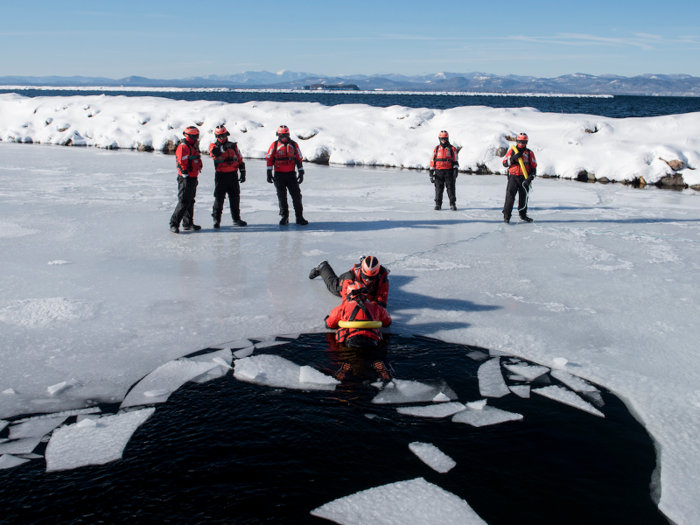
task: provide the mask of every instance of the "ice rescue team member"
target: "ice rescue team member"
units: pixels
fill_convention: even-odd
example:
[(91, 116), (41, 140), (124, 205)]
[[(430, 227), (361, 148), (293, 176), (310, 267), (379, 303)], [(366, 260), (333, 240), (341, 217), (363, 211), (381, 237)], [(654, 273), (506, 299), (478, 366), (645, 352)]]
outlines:
[(178, 174), (178, 203), (170, 221), (170, 232), (179, 233), (179, 226), (182, 221), (183, 230), (200, 230), (201, 226), (194, 224), (193, 217), (196, 192), (198, 181), (198, 176), (202, 168), (202, 162), (199, 150), (199, 129), (191, 125), (183, 131), (185, 139), (177, 147), (175, 152)]
[(321, 275), (329, 291), (334, 295), (346, 299), (347, 287), (352, 284), (359, 283), (367, 288), (368, 299), (386, 309), (388, 299), (389, 287), (388, 275), (389, 271), (380, 265), (378, 259), (373, 256), (366, 256), (361, 258), (360, 263), (354, 265), (352, 269), (342, 274), (338, 277), (328, 262), (324, 260), (311, 270), (308, 278), (313, 279)]
[(391, 325), (392, 320), (387, 310), (368, 299), (368, 289), (357, 281), (347, 286), (347, 294), (342, 304), (332, 310), (325, 320), (327, 328), (336, 329), (336, 341), (344, 346), (354, 348), (375, 346), (382, 337), (378, 329), (358, 328), (339, 328), (338, 321), (381, 321), (384, 327)]
[(456, 148), (450, 144), (448, 131), (443, 130), (438, 134), (439, 144), (435, 148), (430, 163), (430, 180), (435, 186), (435, 210), (440, 210), (442, 205), (444, 188), (446, 187), (451, 209), (456, 211), (456, 180), (458, 176), (458, 152)]
[[(505, 224), (511, 222), (510, 221), (516, 193), (518, 194), (518, 207), (520, 220), (526, 222), (533, 222), (533, 220), (527, 216), (527, 193), (536, 174), (537, 163), (535, 157), (534, 152), (527, 148), (528, 141), (528, 137), (526, 133), (521, 133), (516, 136), (517, 154), (511, 145), (503, 160), (503, 166), (508, 168), (508, 179), (505, 202), (503, 212)], [(528, 174), (528, 179), (525, 178), (520, 165), (519, 159), (522, 159), (523, 163)]]
[[(242, 227), (248, 224), (240, 218), (240, 183), (244, 183), (246, 179), (246, 167), (237, 143), (228, 141), (230, 134), (224, 126), (217, 126), (214, 132), (216, 139), (215, 143), (210, 144), (209, 149), (210, 155), (214, 161), (215, 169), (215, 178), (214, 201), (212, 215), (215, 229), (220, 229), (224, 201), (228, 193), (231, 213), (234, 225)], [(237, 175), (240, 170), (240, 179)]]
[[(303, 214), (302, 197), (299, 185), (303, 182), (304, 170), (302, 163), (303, 158), (297, 143), (290, 139), (289, 129), (285, 124), (276, 129), (277, 139), (269, 148), (267, 154), (267, 182), (275, 185), (278, 197), (281, 219), (279, 225), (287, 225), (289, 221), (289, 209), (287, 197), (287, 190), (291, 196), (296, 216), (296, 223), (300, 225), (307, 225), (308, 221), (304, 219)], [(298, 177), (295, 171), (296, 167), (298, 171)]]

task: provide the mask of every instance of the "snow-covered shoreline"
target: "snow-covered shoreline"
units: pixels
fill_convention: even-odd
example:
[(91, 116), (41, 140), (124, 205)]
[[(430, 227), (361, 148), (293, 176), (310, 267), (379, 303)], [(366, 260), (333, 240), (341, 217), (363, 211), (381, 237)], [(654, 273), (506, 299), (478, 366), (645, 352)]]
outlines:
[(502, 173), (501, 157), (517, 133), (523, 131), (530, 135), (530, 145), (539, 159), (539, 175), (610, 182), (661, 184), (700, 187), (700, 113), (655, 117), (618, 119), (589, 115), (543, 113), (532, 108), (507, 109), (473, 106), (441, 110), (395, 106), (382, 108), (358, 104), (331, 106), (302, 102), (251, 102), (240, 104), (206, 101), (181, 101), (155, 97), (131, 97), (102, 95), (59, 97), (25, 97), (14, 93), (0, 95), (0, 141), (98, 147), (107, 149), (172, 150), (186, 127), (195, 123), (202, 131), (201, 150), (206, 150), (213, 139), (213, 128), (225, 123), (246, 158), (263, 159), (280, 123), (289, 126), (307, 161), (323, 164), (375, 166), (426, 169), (439, 130), (448, 129), (454, 144), (460, 148), (460, 166), (463, 171), (477, 174)]

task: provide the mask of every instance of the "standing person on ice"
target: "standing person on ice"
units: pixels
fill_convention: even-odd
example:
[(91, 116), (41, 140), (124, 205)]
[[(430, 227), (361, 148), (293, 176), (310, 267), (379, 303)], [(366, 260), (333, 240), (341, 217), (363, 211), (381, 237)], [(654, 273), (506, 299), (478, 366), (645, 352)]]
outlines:
[[(212, 216), (214, 221), (213, 228), (220, 229), (224, 201), (228, 193), (230, 208), (234, 225), (242, 227), (248, 224), (240, 218), (240, 183), (244, 183), (246, 179), (246, 167), (237, 143), (228, 141), (229, 133), (223, 125), (215, 128), (216, 143), (210, 144), (209, 151), (215, 165), (215, 177), (214, 202)], [(240, 179), (237, 173), (240, 169)]]
[(537, 163), (535, 157), (534, 152), (527, 148), (528, 140), (528, 136), (524, 133), (519, 133), (516, 138), (517, 146), (511, 146), (503, 159), (503, 166), (508, 168), (508, 179), (505, 202), (503, 212), (505, 224), (511, 222), (510, 221), (516, 193), (518, 194), (518, 210), (521, 221), (528, 222), (534, 222), (527, 215), (528, 194), (533, 180), (536, 174)]
[[(302, 163), (303, 158), (297, 143), (290, 139), (289, 129), (285, 124), (278, 128), (276, 133), (278, 138), (269, 148), (267, 154), (267, 182), (275, 185), (278, 197), (281, 219), (279, 225), (287, 225), (289, 221), (289, 209), (287, 197), (287, 189), (291, 195), (296, 217), (296, 223), (300, 225), (307, 225), (308, 221), (304, 219), (303, 214), (302, 197), (299, 185), (303, 182), (304, 170)], [(298, 170), (298, 177), (295, 171), (295, 166)]]
[(184, 139), (176, 148), (176, 160), (178, 172), (178, 204), (170, 220), (170, 231), (177, 234), (182, 221), (183, 230), (199, 231), (202, 227), (193, 223), (193, 216), (196, 192), (198, 181), (198, 176), (202, 168), (202, 162), (199, 150), (199, 129), (191, 125), (183, 131)]
[(377, 258), (373, 256), (365, 256), (360, 259), (360, 263), (356, 264), (348, 271), (338, 277), (328, 262), (324, 260), (311, 270), (308, 278), (313, 279), (321, 275), (328, 289), (332, 294), (345, 299), (347, 295), (347, 287), (352, 284), (358, 283), (367, 288), (368, 297), (370, 301), (375, 302), (381, 307), (386, 308), (388, 299), (389, 287), (388, 275), (389, 271), (380, 265)]
[(450, 144), (448, 131), (443, 130), (438, 134), (439, 144), (435, 148), (430, 163), (430, 182), (435, 185), (435, 210), (440, 210), (442, 205), (443, 193), (446, 186), (451, 210), (456, 211), (456, 180), (458, 176), (458, 152), (456, 148)]

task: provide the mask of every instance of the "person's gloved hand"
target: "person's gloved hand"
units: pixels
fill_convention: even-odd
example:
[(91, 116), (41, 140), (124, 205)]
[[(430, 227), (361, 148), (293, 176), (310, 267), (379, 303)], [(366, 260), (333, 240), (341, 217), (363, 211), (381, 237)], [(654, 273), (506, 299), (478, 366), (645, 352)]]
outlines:
[(455, 180), (457, 179), (459, 172), (458, 174), (458, 169), (459, 168), (455, 167), (453, 169), (453, 175)]
[(429, 174), (430, 182), (434, 184), (435, 182), (435, 170), (430, 169)]
[(222, 151), (220, 146), (218, 145), (217, 145), (212, 148), (212, 154), (217, 157), (221, 155)]
[(513, 153), (510, 158), (510, 162), (512, 166), (513, 165), (519, 164), (519, 158), (520, 160), (522, 156), (522, 152), (517, 152), (519, 153)]
[(274, 182), (273, 179), (273, 174), (272, 170), (268, 170), (267, 173), (267, 182), (271, 184)]
[(304, 178), (304, 173), (305, 173), (303, 169), (299, 169), (298, 172), (297, 180), (298, 184), (301, 184), (303, 182)]
[(240, 183), (244, 183), (246, 180), (246, 171), (244, 170), (240, 170), (240, 174), (239, 181)]
[(227, 143), (225, 143), (220, 146), (221, 153), (222, 152), (228, 151), (226, 150), (229, 149), (229, 148)]

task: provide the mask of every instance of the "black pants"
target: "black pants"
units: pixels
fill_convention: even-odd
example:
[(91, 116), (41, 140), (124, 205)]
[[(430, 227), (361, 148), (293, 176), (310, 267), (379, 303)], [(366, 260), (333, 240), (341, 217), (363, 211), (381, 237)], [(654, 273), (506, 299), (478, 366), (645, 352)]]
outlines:
[(240, 185), (237, 172), (220, 172), (216, 171), (215, 178), (214, 201), (212, 215), (215, 221), (220, 222), (222, 216), (225, 198), (228, 193), (231, 214), (234, 221), (240, 220)]
[(449, 201), (451, 205), (456, 205), (456, 181), (454, 175), (453, 169), (449, 169), (447, 170), (436, 170), (435, 175), (435, 203), (438, 205), (442, 205), (444, 188), (446, 188)]
[(321, 276), (329, 291), (334, 295), (341, 298), (341, 293), (343, 286), (343, 282), (346, 280), (354, 280), (354, 275), (352, 271), (345, 272), (339, 277), (336, 275), (330, 264), (324, 264), (321, 269)]
[(532, 178), (525, 179), (524, 176), (508, 175), (508, 181), (505, 202), (503, 212), (504, 218), (510, 218), (515, 200), (516, 192), (518, 195), (518, 204), (519, 214), (522, 218), (527, 215), (527, 191), (529, 191), (530, 185)]
[(170, 220), (170, 225), (179, 227), (181, 222), (185, 228), (193, 224), (193, 218), (195, 199), (198, 182), (198, 177), (183, 177), (178, 175), (178, 203), (174, 212)]
[(296, 172), (275, 172), (274, 178), (274, 182), (277, 192), (280, 211), (280, 216), (289, 217), (289, 209), (287, 197), (287, 189), (291, 196), (296, 218), (302, 218), (303, 214), (302, 197), (296, 176)]

